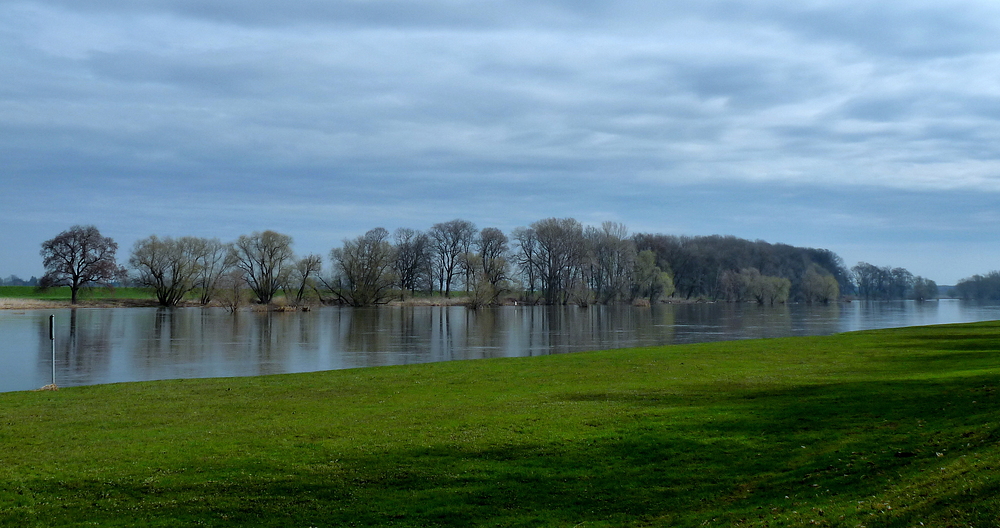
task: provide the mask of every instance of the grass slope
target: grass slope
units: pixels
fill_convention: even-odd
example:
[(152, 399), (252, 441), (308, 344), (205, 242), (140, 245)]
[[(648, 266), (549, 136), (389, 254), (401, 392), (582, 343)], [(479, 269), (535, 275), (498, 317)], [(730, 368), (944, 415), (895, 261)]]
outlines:
[(261, 377), (122, 384), (0, 395), (0, 525), (7, 526), (758, 526), (1000, 526), (1000, 417), (997, 412), (1000, 371), (1000, 322), (849, 333), (830, 337), (763, 340), (609, 351), (528, 358), (458, 362)]

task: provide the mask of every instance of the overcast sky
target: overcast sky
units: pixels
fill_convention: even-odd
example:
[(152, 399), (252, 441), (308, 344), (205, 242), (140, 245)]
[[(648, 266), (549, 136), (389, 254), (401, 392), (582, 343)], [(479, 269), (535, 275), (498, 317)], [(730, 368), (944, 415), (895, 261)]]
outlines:
[(651, 1), (540, 0), (520, 1), (230, 0), (0, 0), (0, 275), (41, 276), (40, 243), (75, 224), (93, 224), (120, 243), (119, 260), (126, 261), (133, 241), (152, 235), (217, 237), (225, 241), (268, 228), (293, 236), (297, 253), (322, 253), (376, 226), (425, 228), (458, 217), (506, 231), (548, 217), (573, 217), (588, 225), (618, 220), (634, 231), (692, 235), (722, 234), (834, 250), (848, 263), (901, 266), (945, 285), (1000, 266), (1000, 3), (994, 1)]

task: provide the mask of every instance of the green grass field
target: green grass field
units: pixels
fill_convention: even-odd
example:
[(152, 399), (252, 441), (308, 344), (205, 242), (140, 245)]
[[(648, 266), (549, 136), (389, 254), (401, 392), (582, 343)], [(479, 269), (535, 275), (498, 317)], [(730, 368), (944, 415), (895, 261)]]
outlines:
[[(79, 293), (79, 300), (116, 300), (120, 299), (141, 300), (155, 300), (155, 296), (151, 289), (145, 288), (115, 288), (96, 287), (92, 288), (82, 288)], [(61, 301), (69, 301), (71, 297), (71, 291), (69, 287), (57, 287), (41, 290), (31, 286), (0, 286), (0, 298), (16, 298)]]
[(247, 378), (150, 382), (0, 394), (0, 525), (5, 526), (691, 526), (1000, 526), (1000, 322), (849, 333), (828, 337), (747, 341), (582, 353), (530, 358), (470, 361)]

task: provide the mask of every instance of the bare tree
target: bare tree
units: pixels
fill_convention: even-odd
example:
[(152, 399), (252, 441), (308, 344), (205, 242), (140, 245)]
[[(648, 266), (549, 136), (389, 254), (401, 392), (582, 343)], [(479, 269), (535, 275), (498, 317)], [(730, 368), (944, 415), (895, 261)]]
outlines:
[(468, 282), (468, 288), (473, 298), (473, 305), (497, 304), (499, 298), (510, 289), (508, 277), (510, 265), (508, 260), (509, 246), (509, 241), (506, 235), (498, 228), (484, 228), (474, 240), (475, 254), (470, 254), (466, 258), (473, 273)]
[(284, 280), (283, 274), (290, 272), (290, 265), (293, 260), (292, 237), (268, 230), (263, 232), (255, 232), (251, 235), (241, 235), (231, 248), (230, 257), (236, 268), (242, 271), (247, 284), (257, 297), (260, 304), (269, 304)]
[(321, 272), (322, 266), (322, 259), (319, 255), (311, 254), (296, 261), (295, 265), (288, 277), (288, 290), (295, 288), (294, 302), (296, 305), (302, 303), (307, 288), (311, 288), (315, 289), (314, 278)]
[(516, 249), (514, 253), (514, 261), (522, 276), (525, 288), (528, 292), (528, 296), (533, 296), (537, 287), (539, 272), (539, 266), (538, 257), (539, 253), (538, 244), (538, 239), (534, 229), (522, 227), (517, 227), (512, 233), (513, 237), (516, 242)]
[(217, 286), (219, 299), (222, 304), (229, 312), (234, 313), (248, 301), (247, 284), (243, 270), (236, 268), (232, 268), (221, 276), (217, 282)]
[(914, 277), (911, 272), (903, 268), (880, 267), (864, 262), (860, 262), (851, 269), (857, 285), (858, 294), (865, 299), (873, 299), (886, 300), (907, 298), (912, 291), (914, 283)]
[(938, 287), (935, 281), (920, 276), (916, 276), (913, 281), (913, 289), (911, 293), (911, 298), (915, 300), (922, 301), (936, 298), (939, 292)]
[(430, 240), (428, 235), (419, 231), (407, 228), (400, 228), (395, 231), (394, 236), (396, 252), (396, 258), (394, 266), (400, 288), (403, 291), (409, 290), (413, 294), (421, 283), (425, 282), (423, 276), (431, 265)]
[(353, 240), (345, 240), (342, 248), (336, 248), (331, 251), (331, 257), (335, 268), (332, 289), (341, 300), (353, 306), (365, 306), (387, 302), (391, 294), (391, 290), (396, 281), (396, 277), (393, 268), (395, 260), (395, 250), (387, 240), (389, 232), (383, 228), (376, 228)]
[(219, 286), (219, 282), (225, 274), (232, 270), (234, 263), (229, 258), (231, 246), (223, 243), (217, 238), (210, 239), (206, 238), (195, 238), (192, 243), (198, 270), (196, 278), (196, 286), (200, 291), (199, 301), (203, 305), (209, 304), (213, 298)]
[(71, 290), (71, 303), (76, 304), (79, 289), (86, 284), (108, 284), (124, 276), (125, 270), (117, 265), (115, 256), (118, 246), (111, 238), (102, 236), (96, 227), (75, 225), (53, 238), (42, 243), (41, 254), (46, 273), (40, 281), (42, 286), (69, 286)]
[(992, 271), (983, 275), (977, 274), (959, 281), (955, 287), (955, 292), (961, 299), (970, 299), (980, 301), (1000, 300), (1000, 271)]
[(488, 227), (483, 229), (475, 240), (475, 245), (479, 259), (479, 268), (487, 281), (493, 288), (498, 288), (501, 282), (508, 279), (509, 265), (508, 257), (509, 249), (509, 239), (499, 228)]
[(462, 264), (463, 257), (467, 254), (473, 238), (476, 232), (475, 225), (465, 220), (456, 219), (451, 221), (433, 225), (429, 234), (432, 244), (435, 267), (441, 293), (446, 297), (450, 297), (451, 288), (456, 274)]
[(566, 303), (568, 299), (568, 289), (581, 279), (581, 273), (586, 253), (582, 226), (577, 220), (570, 218), (561, 219), (550, 218), (535, 222), (531, 226), (536, 234), (538, 242), (538, 256), (537, 260), (542, 289), (547, 304)]
[(136, 280), (141, 285), (153, 288), (159, 304), (163, 306), (174, 306), (196, 287), (199, 272), (198, 253), (199, 240), (192, 237), (184, 237), (175, 239), (170, 237), (162, 238), (153, 235), (148, 238), (136, 241), (129, 262), (130, 266), (138, 273)]
[(634, 241), (628, 238), (627, 228), (623, 224), (612, 222), (604, 222), (600, 229), (589, 227), (584, 231), (591, 254), (590, 270), (589, 277), (592, 289), (598, 302), (606, 303), (624, 300), (628, 297), (633, 278), (637, 251)]

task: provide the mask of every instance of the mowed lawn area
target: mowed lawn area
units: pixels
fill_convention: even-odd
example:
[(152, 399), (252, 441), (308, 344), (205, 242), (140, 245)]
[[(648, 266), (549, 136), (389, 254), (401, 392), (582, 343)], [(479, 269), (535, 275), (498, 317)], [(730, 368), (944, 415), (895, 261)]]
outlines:
[(0, 526), (719, 526), (1000, 526), (1000, 322), (848, 333), (829, 337), (795, 338), (618, 350), (528, 358), (467, 361), (249, 378), (148, 382), (0, 394)]

